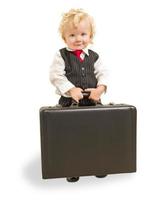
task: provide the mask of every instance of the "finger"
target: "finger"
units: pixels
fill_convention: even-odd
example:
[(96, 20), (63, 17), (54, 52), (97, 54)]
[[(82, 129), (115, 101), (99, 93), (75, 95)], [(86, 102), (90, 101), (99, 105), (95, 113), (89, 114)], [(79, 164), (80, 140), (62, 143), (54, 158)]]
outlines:
[(81, 93), (80, 92), (79, 99), (83, 99), (83, 94)]
[(83, 97), (82, 93), (81, 93), (77, 95), (75, 99), (79, 104), (79, 100), (82, 99), (83, 99)]
[(76, 102), (79, 103), (79, 99), (75, 99)]
[(78, 103), (79, 102), (78, 97), (74, 96), (72, 97), (74, 101)]

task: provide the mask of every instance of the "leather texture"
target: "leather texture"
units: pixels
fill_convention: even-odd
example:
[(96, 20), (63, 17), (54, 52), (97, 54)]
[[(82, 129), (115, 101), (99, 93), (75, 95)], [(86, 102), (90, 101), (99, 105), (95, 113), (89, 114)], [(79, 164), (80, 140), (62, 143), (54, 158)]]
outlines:
[(75, 177), (91, 175), (101, 175), (119, 173), (127, 173), (136, 171), (136, 107), (129, 105), (96, 105), (98, 106), (70, 107), (65, 108), (59, 107), (42, 107), (40, 110), (40, 119), (41, 141), (42, 178), (46, 179), (48, 178), (71, 177)]

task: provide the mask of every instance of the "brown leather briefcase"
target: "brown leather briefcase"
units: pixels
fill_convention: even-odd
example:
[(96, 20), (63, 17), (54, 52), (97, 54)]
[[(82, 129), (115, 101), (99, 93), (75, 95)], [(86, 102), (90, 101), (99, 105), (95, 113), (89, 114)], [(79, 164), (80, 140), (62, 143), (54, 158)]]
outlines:
[(81, 107), (75, 106), (63, 108), (59, 106), (51, 107), (42, 107), (40, 110), (41, 145), (42, 173), (42, 177), (45, 179), (49, 178), (68, 177), (75, 177), (91, 175), (101, 175), (117, 173), (127, 173), (136, 171), (136, 109), (134, 106), (122, 104), (116, 104), (114, 105), (107, 105), (85, 106)]

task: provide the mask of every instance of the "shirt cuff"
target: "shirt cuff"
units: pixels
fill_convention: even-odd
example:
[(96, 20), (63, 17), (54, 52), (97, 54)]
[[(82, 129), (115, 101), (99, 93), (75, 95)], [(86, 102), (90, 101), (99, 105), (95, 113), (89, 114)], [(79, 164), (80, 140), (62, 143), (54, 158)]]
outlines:
[(70, 82), (66, 82), (68, 83), (62, 84), (59, 88), (59, 90), (62, 96), (69, 97), (70, 97), (69, 93), (68, 92), (71, 88), (76, 87)]

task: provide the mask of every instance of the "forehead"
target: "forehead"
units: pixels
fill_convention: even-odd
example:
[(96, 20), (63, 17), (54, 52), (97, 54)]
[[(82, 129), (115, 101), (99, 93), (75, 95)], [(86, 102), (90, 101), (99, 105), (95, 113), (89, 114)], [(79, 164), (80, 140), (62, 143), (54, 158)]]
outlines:
[(79, 22), (75, 24), (73, 22), (69, 22), (67, 27), (66, 30), (67, 32), (76, 31), (88, 31), (92, 28), (91, 27), (90, 23), (88, 19), (84, 19)]

